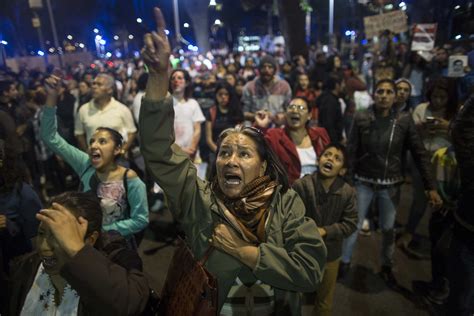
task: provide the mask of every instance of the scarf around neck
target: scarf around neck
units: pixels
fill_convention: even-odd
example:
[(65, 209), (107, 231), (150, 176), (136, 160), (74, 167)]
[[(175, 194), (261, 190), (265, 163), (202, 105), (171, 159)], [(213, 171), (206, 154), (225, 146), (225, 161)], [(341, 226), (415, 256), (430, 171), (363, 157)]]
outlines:
[(277, 181), (272, 181), (269, 176), (263, 176), (255, 179), (244, 187), (239, 197), (232, 199), (225, 196), (218, 185), (215, 186), (216, 197), (230, 212), (235, 218), (245, 238), (252, 243), (257, 245), (265, 241), (265, 224), (268, 214), (270, 200), (277, 185)]

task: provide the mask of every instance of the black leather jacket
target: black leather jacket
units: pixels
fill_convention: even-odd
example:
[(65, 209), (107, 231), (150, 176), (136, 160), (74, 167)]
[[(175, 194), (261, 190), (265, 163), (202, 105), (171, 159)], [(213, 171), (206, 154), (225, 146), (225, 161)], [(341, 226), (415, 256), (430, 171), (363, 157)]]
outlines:
[(474, 147), (474, 93), (466, 102), (454, 121), (452, 133), (452, 138), (461, 178), (461, 197), (458, 203), (458, 209), (455, 215), (458, 222), (472, 233), (474, 233)]
[(390, 117), (390, 123), (388, 129), (376, 129), (376, 118), (372, 109), (365, 111), (356, 113), (349, 138), (348, 147), (349, 165), (352, 173), (356, 179), (375, 184), (389, 185), (403, 182), (402, 165), (405, 150), (410, 150), (415, 161), (416, 165), (422, 176), (424, 184), (426, 190), (431, 190), (435, 188), (432, 175), (431, 176), (429, 158), (421, 139), (416, 129), (414, 122), (408, 113), (392, 113)]

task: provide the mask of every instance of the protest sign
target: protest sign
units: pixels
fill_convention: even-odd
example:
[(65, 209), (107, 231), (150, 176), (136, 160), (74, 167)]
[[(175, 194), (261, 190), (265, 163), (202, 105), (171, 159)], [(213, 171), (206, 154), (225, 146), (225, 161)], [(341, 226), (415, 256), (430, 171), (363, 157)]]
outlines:
[(414, 51), (431, 51), (434, 47), (436, 35), (437, 26), (436, 22), (431, 24), (415, 24), (413, 28), (413, 34), (411, 50)]
[(385, 30), (389, 30), (395, 34), (407, 31), (408, 30), (407, 23), (407, 17), (404, 11), (399, 10), (388, 13), (364, 17), (364, 26), (365, 30), (366, 38), (373, 38), (371, 37), (379, 36), (381, 32)]
[(465, 66), (467, 66), (468, 57), (465, 55), (451, 55), (453, 56), (449, 56), (448, 73), (448, 77), (463, 77), (465, 74), (464, 70)]

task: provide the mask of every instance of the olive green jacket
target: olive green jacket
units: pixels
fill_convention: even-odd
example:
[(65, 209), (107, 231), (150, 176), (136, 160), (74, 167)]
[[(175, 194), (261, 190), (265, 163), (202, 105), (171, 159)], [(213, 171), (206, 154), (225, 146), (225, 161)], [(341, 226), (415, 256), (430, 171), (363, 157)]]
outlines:
[[(272, 197), (269, 216), (266, 225), (266, 242), (259, 244), (259, 257), (256, 267), (252, 270), (235, 258), (219, 250), (214, 250), (206, 263), (206, 268), (218, 279), (219, 311), (222, 306), (237, 276), (245, 283), (259, 280), (274, 287), (276, 315), (301, 315), (300, 296), (298, 292), (314, 292), (322, 277), (327, 251), (313, 220), (304, 217), (305, 209), (303, 202), (293, 189), (281, 194), (279, 186)], [(142, 102), (139, 125), (142, 152), (149, 172), (163, 190), (170, 210), (185, 232), (188, 244), (197, 258), (201, 258), (209, 246), (209, 240), (217, 223), (224, 223), (233, 227), (225, 218), (217, 204), (209, 183), (197, 177), (196, 169), (188, 157), (174, 142), (174, 113), (172, 99), (168, 97), (162, 101), (153, 102), (144, 98)]]

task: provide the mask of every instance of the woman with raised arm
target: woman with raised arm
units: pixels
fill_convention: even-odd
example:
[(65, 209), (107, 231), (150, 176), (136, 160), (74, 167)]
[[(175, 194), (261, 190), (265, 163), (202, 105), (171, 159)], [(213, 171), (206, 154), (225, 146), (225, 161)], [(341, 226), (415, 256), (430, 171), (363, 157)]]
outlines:
[[(252, 128), (228, 129), (221, 134), (217, 142), (217, 156), (209, 182), (198, 179), (196, 169), (184, 151), (174, 143), (173, 122), (174, 117), (172, 98), (167, 96), (168, 84), (168, 68), (170, 48), (165, 32), (165, 24), (161, 11), (156, 8), (157, 32), (145, 35), (145, 46), (142, 53), (150, 71), (146, 94), (142, 102), (140, 117), (140, 128), (143, 154), (151, 175), (164, 191), (170, 209), (186, 234), (186, 243), (197, 258), (201, 258), (209, 247), (214, 247), (206, 263), (207, 268), (218, 280), (218, 311), (222, 314), (232, 313), (238, 310), (265, 315), (301, 315), (300, 292), (313, 292), (321, 279), (326, 257), (326, 250), (314, 222), (304, 216), (305, 210), (303, 203), (297, 194), (289, 188), (286, 173), (278, 159), (266, 142), (263, 134)], [(251, 294), (242, 301), (251, 302), (246, 306), (236, 306), (236, 300), (227, 299), (240, 288), (249, 294), (261, 289), (265, 294), (256, 301)]]
[(89, 153), (84, 152), (66, 142), (57, 132), (56, 105), (58, 92), (59, 78), (52, 76), (46, 79), (47, 98), (46, 105), (41, 119), (40, 134), (42, 139), (49, 148), (69, 164), (80, 178), (80, 187), (82, 191), (93, 191), (101, 200), (103, 216), (103, 230), (115, 230), (130, 241), (133, 235), (145, 229), (148, 223), (148, 205), (146, 197), (146, 186), (133, 170), (126, 169), (118, 164), (117, 160), (122, 151), (123, 140), (121, 134), (112, 128), (99, 127), (89, 140)]

